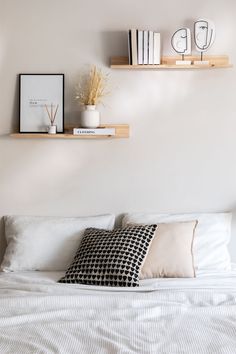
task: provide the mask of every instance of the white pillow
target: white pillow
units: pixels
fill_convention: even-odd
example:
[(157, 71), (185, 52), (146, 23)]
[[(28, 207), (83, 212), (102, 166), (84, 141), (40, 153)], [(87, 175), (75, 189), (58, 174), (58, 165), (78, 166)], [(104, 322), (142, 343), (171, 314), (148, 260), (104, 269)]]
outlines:
[(227, 213), (187, 214), (166, 214), (144, 213), (131, 213), (126, 215), (125, 215), (122, 222), (124, 226), (131, 223), (153, 224), (158, 223), (163, 223), (196, 220), (198, 220), (198, 224), (196, 228), (193, 248), (195, 271), (214, 270), (231, 270), (230, 257), (227, 247), (230, 240), (231, 226), (231, 213)]
[(85, 228), (92, 227), (111, 230), (114, 226), (115, 219), (114, 215), (103, 215), (99, 216), (66, 218), (62, 217), (46, 217), (24, 216), (6, 216), (4, 217), (7, 246), (1, 267), (1, 271), (29, 271), (33, 270), (50, 271), (65, 271), (69, 266), (74, 258), (77, 249), (79, 245)]

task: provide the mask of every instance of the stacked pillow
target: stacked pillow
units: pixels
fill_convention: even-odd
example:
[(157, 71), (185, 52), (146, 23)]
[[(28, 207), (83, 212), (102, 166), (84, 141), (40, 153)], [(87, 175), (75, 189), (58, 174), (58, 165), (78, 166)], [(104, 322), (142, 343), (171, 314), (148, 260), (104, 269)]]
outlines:
[(31, 271), (35, 270), (42, 271), (65, 271), (71, 263), (83, 236), (85, 229), (89, 227), (112, 230), (114, 226), (115, 215), (104, 215), (85, 217), (51, 217), (29, 216), (4, 216), (5, 230), (5, 235), (7, 243), (7, 248), (1, 266), (1, 270), (6, 271)]
[(130, 226), (123, 229), (116, 229), (112, 231), (102, 230), (91, 228), (86, 230), (73, 262), (67, 271), (65, 275), (59, 282), (64, 283), (79, 283), (93, 285), (120, 286), (125, 286), (134, 287), (139, 285), (139, 273), (147, 254), (156, 229), (158, 225), (151, 225), (149, 226)]
[(143, 223), (143, 224), (183, 222), (197, 220), (198, 222), (194, 239), (193, 247), (194, 265), (196, 272), (213, 270), (222, 271), (227, 271), (231, 269), (231, 264), (230, 257), (227, 246), (230, 240), (231, 228), (231, 223), (232, 213), (211, 213), (177, 214), (176, 215), (170, 214), (142, 213), (131, 213), (124, 216), (122, 224), (124, 227), (128, 224), (135, 223)]
[(114, 224), (114, 215), (74, 218), (11, 216), (4, 217), (7, 247), (1, 267), (2, 271), (25, 271), (29, 270), (54, 271), (62, 270), (67, 272), (60, 282), (115, 286), (139, 286), (139, 279), (162, 277), (195, 277), (195, 271), (210, 270), (230, 270), (230, 259), (227, 247), (230, 237), (231, 213), (166, 215), (158, 214), (126, 214), (123, 220), (123, 228), (113, 230)]
[(192, 249), (194, 233), (197, 223), (197, 221), (186, 222), (166, 224), (140, 225), (129, 225), (122, 229), (116, 229), (112, 231), (93, 229), (86, 230), (73, 262), (60, 282), (67, 283), (79, 283), (93, 285), (120, 286), (139, 286), (139, 279), (162, 277), (194, 277), (195, 273), (194, 269)]
[(189, 221), (191, 222), (169, 223), (164, 223), (158, 224), (151, 246), (140, 273), (140, 279), (167, 277), (195, 277), (194, 261), (193, 256), (193, 250), (192, 252), (195, 229), (197, 225), (197, 221)]

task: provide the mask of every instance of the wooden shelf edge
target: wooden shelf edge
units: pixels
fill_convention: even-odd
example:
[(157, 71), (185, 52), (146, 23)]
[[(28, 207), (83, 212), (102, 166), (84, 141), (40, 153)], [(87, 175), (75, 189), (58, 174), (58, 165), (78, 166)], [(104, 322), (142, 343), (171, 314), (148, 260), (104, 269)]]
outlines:
[(72, 132), (68, 132), (72, 129), (70, 127), (66, 127), (66, 133), (49, 134), (47, 133), (14, 133), (10, 134), (10, 137), (20, 139), (112, 139), (125, 138), (129, 138), (129, 125), (127, 124), (116, 124), (118, 125), (110, 124), (105, 124), (101, 127), (106, 127), (115, 128), (115, 135), (73, 135)]
[[(229, 57), (226, 55), (222, 55), (218, 56), (205, 56), (203, 60), (207, 60), (211, 63), (208, 65), (175, 65), (176, 60), (180, 60), (179, 56), (163, 56), (161, 60), (161, 65), (129, 65), (128, 61), (128, 57), (112, 57), (111, 60), (110, 67), (113, 69), (144, 70), (150, 70), (173, 69), (181, 69), (179, 70), (188, 69), (212, 69), (227, 68), (231, 68), (234, 66), (229, 63)], [(192, 61), (199, 60), (199, 56), (188, 56), (185, 58)]]
[(233, 68), (232, 67), (234, 66), (232, 64), (224, 65), (165, 65), (159, 64), (161, 65), (110, 65), (111, 70), (112, 69), (119, 69), (138, 70), (148, 70), (175, 69), (179, 70), (188, 69), (192, 70), (203, 69), (201, 70), (210, 69)]
[(103, 135), (87, 135), (79, 136), (71, 134), (54, 134), (56, 135), (50, 134), (46, 134), (48, 133), (42, 134), (36, 134), (20, 133), (16, 133), (14, 134), (10, 134), (10, 136), (14, 138), (25, 139), (97, 139), (114, 138), (126, 138), (126, 136), (121, 136)]

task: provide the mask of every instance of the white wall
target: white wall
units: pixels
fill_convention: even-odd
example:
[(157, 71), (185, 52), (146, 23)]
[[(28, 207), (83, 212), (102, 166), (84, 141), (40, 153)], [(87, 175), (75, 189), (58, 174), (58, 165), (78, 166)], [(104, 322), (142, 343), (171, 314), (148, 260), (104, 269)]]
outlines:
[[(0, 0), (0, 89), (1, 94), (0, 117), (0, 215), (12, 214), (61, 215), (80, 215), (112, 212), (119, 214), (129, 211), (140, 211), (177, 212), (234, 210), (236, 206), (236, 95), (236, 76), (235, 69), (204, 71), (111, 71), (108, 66), (110, 55), (127, 55), (126, 30), (132, 27), (156, 29), (163, 34), (163, 49), (165, 54), (171, 54), (170, 36), (179, 26), (190, 25), (199, 17), (207, 17), (215, 22), (217, 30), (216, 42), (210, 54), (229, 54), (232, 62), (236, 63), (235, 35), (236, 31), (236, 0), (177, 0), (122, 0), (118, 1), (104, 0)], [(66, 76), (66, 121), (78, 123), (78, 108), (74, 100), (74, 87), (79, 73), (87, 68), (89, 64), (97, 64), (109, 72), (112, 85), (112, 94), (106, 101), (106, 106), (101, 108), (103, 122), (131, 124), (131, 137), (127, 140), (76, 141), (17, 140), (7, 137), (17, 126), (18, 105), (17, 73), (64, 72)], [(236, 233), (231, 248), (236, 250)]]

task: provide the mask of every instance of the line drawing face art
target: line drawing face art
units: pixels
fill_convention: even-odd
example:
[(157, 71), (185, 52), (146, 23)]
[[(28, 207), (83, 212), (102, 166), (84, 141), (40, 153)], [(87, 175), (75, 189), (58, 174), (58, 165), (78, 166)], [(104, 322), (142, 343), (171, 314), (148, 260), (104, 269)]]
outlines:
[(191, 54), (191, 32), (189, 28), (181, 28), (174, 33), (171, 39), (171, 44), (174, 50), (179, 54), (183, 55), (187, 55)]
[(215, 35), (215, 27), (213, 23), (209, 20), (204, 19), (200, 19), (194, 23), (194, 42), (195, 40), (196, 49), (200, 52), (204, 52), (208, 50), (212, 45), (214, 43)]

